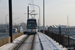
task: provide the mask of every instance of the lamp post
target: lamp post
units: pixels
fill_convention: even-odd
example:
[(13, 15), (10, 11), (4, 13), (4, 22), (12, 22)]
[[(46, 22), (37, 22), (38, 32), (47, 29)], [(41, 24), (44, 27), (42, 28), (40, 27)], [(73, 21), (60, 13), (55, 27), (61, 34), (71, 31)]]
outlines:
[(6, 29), (6, 34), (7, 32), (7, 16), (9, 15), (8, 13), (5, 17)]
[[(6, 29), (6, 34), (7, 32), (8, 27), (7, 24), (7, 16), (9, 15), (8, 13), (5, 17)], [(13, 12), (12, 14), (14, 14)]]
[(14, 19), (13, 20), (12, 24), (13, 22), (13, 27), (14, 29), (14, 24), (15, 26), (14, 21), (15, 20), (19, 19), (19, 17)]
[(39, 22), (38, 20), (39, 23), (39, 27), (40, 25), (40, 7), (37, 5), (28, 3), (30, 4), (28, 5), (33, 5), (38, 7), (39, 9)]
[(20, 17), (16, 18), (13, 20), (19, 19), (19, 18)]
[[(5, 17), (5, 21), (7, 25), (7, 16), (9, 15), (8, 13)], [(12, 14), (14, 14), (13, 12)]]
[[(7, 32), (8, 27), (7, 24), (7, 16), (9, 15), (8, 13), (5, 17), (6, 29), (6, 34)], [(14, 14), (13, 12), (12, 14)]]
[(13, 26), (14, 24), (14, 20), (20, 19), (18, 18), (20, 17), (13, 19)]

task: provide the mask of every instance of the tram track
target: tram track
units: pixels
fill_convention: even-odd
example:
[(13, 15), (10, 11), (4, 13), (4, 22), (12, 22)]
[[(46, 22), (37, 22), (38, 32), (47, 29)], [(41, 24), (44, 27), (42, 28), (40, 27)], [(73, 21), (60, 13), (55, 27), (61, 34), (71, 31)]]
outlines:
[[(25, 38), (19, 45), (14, 48), (14, 50), (34, 50), (34, 46), (36, 46), (37, 48), (37, 46), (36, 44), (37, 44), (41, 45), (39, 46), (38, 47), (42, 49), (39, 49), (40, 50), (43, 50), (43, 48), (40, 38), (38, 34), (34, 34), (36, 35), (30, 35)], [(35, 42), (36, 40), (35, 36), (36, 37), (37, 35), (38, 43)], [(37, 50), (38, 49), (35, 49)]]
[(24, 42), (29, 36), (29, 34), (19, 45), (14, 48), (14, 50), (18, 50), (18, 49)]
[(31, 50), (33, 50), (34, 42), (35, 38), (35, 34), (32, 42)]
[[(33, 46), (35, 35), (28, 35), (19, 45), (14, 48), (14, 50), (32, 50), (33, 48)], [(25, 47), (24, 48), (24, 46), (25, 46)], [(22, 47), (23, 47), (23, 48), (22, 49)]]

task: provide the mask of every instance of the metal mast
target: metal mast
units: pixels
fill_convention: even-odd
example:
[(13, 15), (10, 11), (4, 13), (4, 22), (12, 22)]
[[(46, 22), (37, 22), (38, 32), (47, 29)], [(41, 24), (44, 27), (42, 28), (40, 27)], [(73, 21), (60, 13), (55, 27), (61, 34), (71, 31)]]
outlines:
[(9, 35), (11, 39), (10, 43), (11, 42), (13, 41), (12, 38), (12, 0), (9, 0)]
[(43, 0), (43, 33), (45, 33), (45, 0)]

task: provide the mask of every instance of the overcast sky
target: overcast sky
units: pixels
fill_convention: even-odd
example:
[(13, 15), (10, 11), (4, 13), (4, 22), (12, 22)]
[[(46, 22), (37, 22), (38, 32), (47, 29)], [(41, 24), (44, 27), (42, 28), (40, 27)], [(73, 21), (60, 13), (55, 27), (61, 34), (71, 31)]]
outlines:
[[(45, 0), (45, 25), (49, 25), (47, 26), (54, 25), (67, 25), (67, 15), (69, 18), (69, 25), (71, 26), (75, 26), (75, 22), (74, 24), (75, 20), (74, 21), (75, 17), (75, 0)], [(13, 21), (14, 19), (13, 23), (17, 23), (26, 22), (27, 16), (27, 15), (23, 13), (27, 13), (27, 6), (29, 2), (29, 0), (12, 0), (12, 9), (13, 7), (12, 12), (13, 14), (14, 12), (13, 17)], [(9, 11), (8, 8), (9, 10), (8, 4), (8, 0), (0, 0), (0, 23), (6, 23), (5, 19), (6, 19), (5, 17), (8, 13), (9, 15)], [(35, 2), (33, 3), (39, 6), (40, 6), (41, 11), (41, 26), (43, 22), (42, 21), (43, 21), (42, 18), (43, 20), (42, 14), (43, 16), (42, 11), (43, 13), (42, 5), (43, 7), (42, 2), (44, 0), (32, 0)], [(39, 14), (38, 12), (40, 11), (38, 11), (39, 9), (37, 7), (33, 8), (37, 11), (35, 12), (38, 13), (37, 17), (36, 15), (37, 20), (39, 17), (38, 18)], [(9, 20), (8, 17), (10, 16), (7, 16), (7, 20)], [(19, 19), (15, 19), (18, 18), (19, 17)], [(30, 1), (31, 3), (31, 0)]]

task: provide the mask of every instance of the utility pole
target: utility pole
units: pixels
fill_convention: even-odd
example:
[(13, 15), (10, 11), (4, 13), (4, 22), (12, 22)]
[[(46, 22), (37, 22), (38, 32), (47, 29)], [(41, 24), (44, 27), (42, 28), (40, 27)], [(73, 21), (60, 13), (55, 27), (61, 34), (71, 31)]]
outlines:
[(12, 38), (12, 0), (9, 0), (9, 35), (11, 39), (10, 43), (11, 42), (13, 41)]
[(43, 33), (45, 33), (45, 0), (43, 0)]
[(26, 18), (29, 18), (29, 6), (27, 6), (27, 15), (28, 17)]
[(61, 27), (59, 25), (59, 45), (61, 42)]
[(6, 34), (7, 32), (8, 27), (7, 24), (8, 26), (7, 21), (7, 16), (9, 15), (8, 13), (5, 17), (6, 27)]
[(38, 33), (39, 31), (39, 18), (38, 20)]

